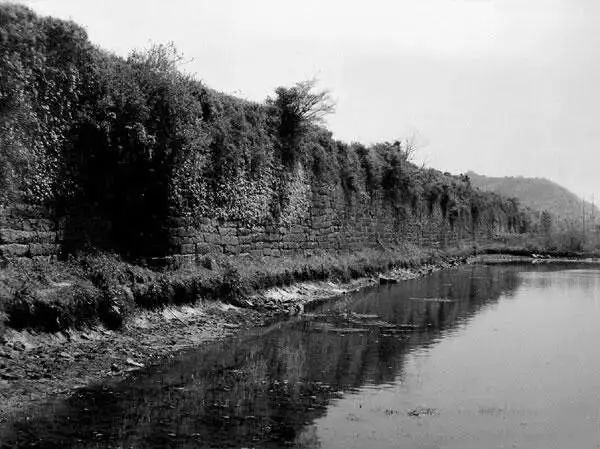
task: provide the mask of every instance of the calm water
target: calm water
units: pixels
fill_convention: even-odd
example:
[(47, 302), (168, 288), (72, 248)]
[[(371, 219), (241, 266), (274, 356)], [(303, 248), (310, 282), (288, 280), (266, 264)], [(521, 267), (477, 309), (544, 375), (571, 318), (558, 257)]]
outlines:
[(367, 290), (312, 311), (308, 316), (188, 353), (167, 364), (145, 370), (126, 382), (104, 385), (80, 391), (70, 399), (43, 407), (29, 418), (12, 424), (1, 437), (3, 447), (200, 447), (403, 448), (600, 448), (600, 270), (568, 267), (471, 267), (442, 272), (398, 285)]

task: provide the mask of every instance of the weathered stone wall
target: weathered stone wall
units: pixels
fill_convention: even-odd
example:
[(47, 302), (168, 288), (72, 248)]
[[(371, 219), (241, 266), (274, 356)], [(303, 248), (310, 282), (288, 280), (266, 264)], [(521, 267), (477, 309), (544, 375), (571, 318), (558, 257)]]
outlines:
[(68, 213), (58, 214), (52, 208), (23, 204), (15, 204), (6, 208), (0, 207), (0, 259), (28, 258), (53, 260), (60, 256), (91, 246), (103, 248), (110, 248), (110, 223), (93, 215), (87, 215), (81, 211)]
[(348, 198), (340, 188), (312, 187), (312, 196), (307, 216), (289, 225), (272, 225), (248, 226), (240, 222), (230, 222), (213, 219), (195, 219), (184, 217), (171, 217), (166, 224), (171, 257), (189, 259), (206, 254), (249, 255), (253, 257), (283, 257), (297, 255), (309, 255), (317, 250), (325, 250), (331, 252), (346, 252), (369, 248), (386, 247), (406, 242), (422, 246), (439, 247), (455, 245), (460, 241), (482, 241), (501, 233), (509, 232), (508, 220), (500, 214), (495, 214), (493, 219), (485, 213), (474, 224), (470, 214), (464, 214), (452, 223), (445, 217), (438, 203), (431, 208), (426, 204), (419, 204), (415, 210), (409, 207), (396, 209), (391, 206), (391, 202), (380, 196), (359, 198), (356, 194)]
[(42, 207), (18, 204), (7, 208), (0, 208), (0, 258), (34, 257), (32, 258), (43, 257), (52, 258), (59, 254), (61, 238), (57, 221), (53, 217), (52, 211)]
[[(454, 245), (461, 241), (483, 241), (502, 233), (510, 232), (508, 220), (500, 214), (482, 214), (474, 224), (470, 214), (465, 213), (452, 223), (444, 215), (438, 203), (431, 207), (423, 202), (414, 209), (409, 207), (395, 208), (382, 196), (347, 196), (340, 187), (312, 186), (308, 211), (290, 224), (268, 224), (249, 226), (242, 223), (203, 218), (169, 217), (165, 224), (169, 251), (166, 257), (187, 260), (207, 254), (246, 255), (254, 257), (287, 257), (297, 255), (309, 255), (317, 251), (345, 252), (393, 246), (405, 242), (428, 247), (444, 247)], [(99, 247), (111, 248), (110, 239), (111, 223), (80, 212), (57, 216), (53, 209), (19, 204), (0, 210), (0, 258), (10, 259), (22, 257), (50, 259), (83, 248), (88, 244)], [(166, 254), (156, 254), (160, 258)]]

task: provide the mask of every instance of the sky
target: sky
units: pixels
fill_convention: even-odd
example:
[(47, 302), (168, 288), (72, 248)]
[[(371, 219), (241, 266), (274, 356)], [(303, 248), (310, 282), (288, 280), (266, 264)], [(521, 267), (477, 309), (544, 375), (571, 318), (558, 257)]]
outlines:
[(519, 176), (545, 177), (563, 185), (579, 195), (600, 200), (600, 151), (599, 109), (600, 105), (600, 3), (596, 0), (350, 0), (119, 0), (22, 0), (38, 13), (73, 20), (85, 27), (92, 42), (125, 57), (132, 49), (148, 48), (151, 44), (173, 42), (185, 57), (183, 68), (214, 89), (262, 102), (276, 88), (317, 76), (320, 87), (329, 89), (337, 104), (335, 113), (327, 118), (327, 125), (337, 139), (370, 143), (416, 136), (419, 147), (415, 161), (457, 174), (471, 170), (491, 176)]

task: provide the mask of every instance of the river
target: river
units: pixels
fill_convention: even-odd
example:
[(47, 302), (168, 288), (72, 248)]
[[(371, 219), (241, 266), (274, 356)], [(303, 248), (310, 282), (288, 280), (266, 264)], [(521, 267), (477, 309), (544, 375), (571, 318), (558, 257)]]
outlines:
[(367, 289), (310, 309), (305, 315), (178, 355), (175, 359), (137, 372), (125, 381), (106, 383), (80, 390), (68, 399), (50, 403), (11, 424), (2, 437), (1, 448), (18, 447), (103, 447), (362, 448), (600, 448), (600, 270), (581, 266), (480, 266), (474, 265), (438, 272), (426, 277), (393, 285)]

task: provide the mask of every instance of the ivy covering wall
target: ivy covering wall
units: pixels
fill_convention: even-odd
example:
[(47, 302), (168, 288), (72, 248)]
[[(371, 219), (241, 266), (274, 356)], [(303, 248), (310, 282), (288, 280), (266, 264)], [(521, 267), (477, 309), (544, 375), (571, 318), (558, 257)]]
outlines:
[(379, 201), (401, 218), (417, 210), (438, 208), (450, 225), (466, 217), (473, 222), (485, 215), (490, 220), (501, 216), (513, 233), (527, 231), (529, 215), (516, 201), (473, 189), (467, 178), (415, 166), (401, 142), (386, 142), (370, 146), (336, 141), (328, 130), (314, 123), (292, 131), (284, 127), (285, 115), (278, 101), (255, 103), (216, 92), (178, 69), (179, 56), (172, 46), (159, 46), (121, 58), (92, 46), (82, 28), (71, 22), (37, 16), (24, 6), (1, 4), (0, 15), (0, 204), (22, 203), (49, 206), (57, 216), (86, 216), (109, 222), (109, 239), (97, 239), (90, 233), (90, 245), (101, 244), (128, 256), (162, 255), (170, 251), (168, 219), (175, 217), (185, 218), (190, 226), (198, 226), (210, 219), (250, 228), (254, 226), (289, 226), (309, 220), (316, 191), (343, 192), (335, 200), (349, 206)]

